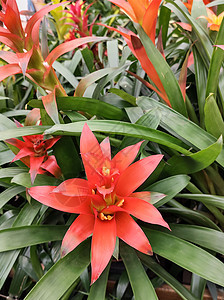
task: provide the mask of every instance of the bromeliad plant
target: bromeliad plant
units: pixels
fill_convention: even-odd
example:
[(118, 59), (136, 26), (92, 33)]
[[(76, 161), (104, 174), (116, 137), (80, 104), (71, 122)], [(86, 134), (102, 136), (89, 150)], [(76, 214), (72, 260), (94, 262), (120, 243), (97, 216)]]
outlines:
[[(26, 300), (87, 299), (108, 300), (117, 299), (158, 299), (156, 292), (165, 282), (185, 300), (198, 300), (203, 299), (207, 285), (214, 299), (224, 284), (223, 244), (224, 240), (224, 185), (223, 174), (224, 162), (223, 141), (224, 127), (223, 114), (224, 102), (223, 69), (224, 21), (218, 22), (215, 33), (207, 20), (207, 8), (211, 9), (218, 17), (223, 14), (220, 2), (168, 0), (162, 3), (156, 0), (146, 1), (88, 1), (84, 4), (92, 22), (96, 17), (102, 22), (91, 27), (92, 36), (80, 38), (60, 44), (62, 38), (53, 26), (48, 32), (46, 22), (40, 23), (43, 17), (55, 7), (56, 24), (67, 22), (68, 5), (82, 5), (78, 2), (54, 1), (54, 5), (47, 5), (28, 20), (26, 27), (22, 28), (15, 0), (2, 1), (0, 40), (7, 46), (1, 48), (0, 127), (0, 278), (1, 296)], [(93, 47), (91, 43), (107, 40)], [(87, 15), (81, 15), (85, 25)], [(39, 27), (41, 32), (41, 42), (39, 38)]]
[(85, 123), (81, 136), (80, 146), (81, 154), (87, 176), (87, 180), (76, 178), (66, 180), (57, 187), (53, 186), (49, 186), (33, 187), (29, 189), (29, 194), (35, 199), (46, 205), (63, 211), (80, 214), (72, 224), (65, 236), (62, 243), (62, 257), (71, 251), (92, 234), (91, 259), (92, 271), (91, 284), (97, 280), (107, 265), (114, 251), (116, 242), (116, 236), (143, 253), (152, 255), (152, 249), (142, 229), (135, 223), (130, 214), (146, 222), (163, 226), (169, 228), (168, 224), (164, 220), (159, 212), (150, 202), (150, 192), (134, 192), (147, 178), (154, 170), (162, 158), (162, 155), (153, 155), (140, 160), (131, 165), (137, 154), (142, 143), (140, 142), (135, 145), (126, 147), (119, 152), (111, 159), (110, 143), (108, 138), (104, 139), (100, 145), (86, 123)]
[[(21, 160), (26, 165), (29, 167), (29, 171), (31, 178), (31, 183), (33, 184), (35, 180), (37, 174), (42, 174), (40, 173), (48, 172), (57, 178), (61, 176), (61, 171), (58, 165), (54, 155), (48, 155), (48, 151), (61, 137), (46, 138), (42, 135), (32, 135), (28, 136), (24, 136), (23, 141), (14, 138), (8, 139), (5, 142), (15, 147), (14, 151), (18, 154), (13, 158), (12, 162), (17, 160)], [(28, 126), (35, 125), (40, 118), (40, 114), (39, 109), (33, 109), (27, 116), (24, 124)], [(22, 127), (24, 126), (17, 121), (16, 122), (17, 127)]]

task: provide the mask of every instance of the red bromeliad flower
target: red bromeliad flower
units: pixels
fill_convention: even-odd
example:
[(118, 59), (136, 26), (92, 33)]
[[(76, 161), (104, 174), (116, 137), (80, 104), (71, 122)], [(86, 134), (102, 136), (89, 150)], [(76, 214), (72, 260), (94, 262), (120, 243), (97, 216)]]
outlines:
[[(61, 137), (56, 137), (48, 139), (44, 139), (44, 135), (32, 135), (28, 136), (23, 136), (23, 141), (14, 138), (8, 139), (5, 142), (14, 146), (20, 149), (12, 161), (20, 160), (31, 169), (29, 171), (31, 178), (31, 183), (33, 184), (37, 174), (45, 173), (46, 171), (50, 173), (54, 176), (58, 178), (61, 174), (60, 168), (57, 163), (54, 155), (48, 156), (47, 150), (51, 148)], [(22, 127), (24, 126), (17, 121), (16, 122), (17, 127)], [(35, 120), (35, 115), (34, 118)]]
[(162, 158), (162, 155), (153, 155), (142, 159), (130, 165), (135, 158), (138, 152), (142, 142), (136, 144), (125, 148), (119, 152), (111, 159), (110, 145), (109, 138), (106, 138), (100, 145), (86, 123), (85, 123), (81, 136), (80, 146), (81, 154), (87, 176), (87, 180), (78, 178), (68, 179), (58, 186), (49, 186), (33, 187), (29, 189), (29, 194), (35, 199), (46, 205), (65, 212), (80, 214), (73, 223), (67, 232), (62, 243), (62, 255), (67, 254), (92, 234), (91, 260), (92, 270), (92, 276), (91, 283), (95, 282), (107, 265), (113, 253), (116, 242), (116, 236), (136, 249), (146, 254), (152, 255), (152, 248), (142, 229), (136, 224), (130, 214), (146, 222), (163, 226), (169, 229), (168, 225), (163, 219), (158, 210), (150, 203), (150, 192), (134, 192), (146, 179), (153, 171), (157, 166)]

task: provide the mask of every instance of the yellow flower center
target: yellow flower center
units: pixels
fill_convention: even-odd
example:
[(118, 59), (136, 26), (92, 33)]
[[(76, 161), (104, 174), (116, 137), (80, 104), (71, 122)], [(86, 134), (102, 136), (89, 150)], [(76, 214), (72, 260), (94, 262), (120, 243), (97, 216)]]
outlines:
[(110, 169), (107, 167), (103, 166), (102, 169), (102, 174), (105, 176), (109, 176), (110, 174)]

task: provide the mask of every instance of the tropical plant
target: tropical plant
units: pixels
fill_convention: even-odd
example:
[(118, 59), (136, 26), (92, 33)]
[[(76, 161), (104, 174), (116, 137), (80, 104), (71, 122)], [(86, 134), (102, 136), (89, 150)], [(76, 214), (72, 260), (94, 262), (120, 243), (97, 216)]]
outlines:
[[(214, 300), (224, 285), (223, 243), (224, 239), (224, 182), (223, 177), (224, 157), (222, 137), (224, 132), (223, 110), (224, 106), (224, 83), (223, 79), (224, 39), (223, 3), (217, 0), (210, 3), (201, 0), (184, 3), (179, 0), (157, 1), (109, 0), (70, 4), (64, 1), (45, 6), (28, 20), (26, 27), (22, 27), (16, 0), (1, 1), (0, 21), (5, 25), (0, 30), (1, 51), (0, 120), (0, 277), (1, 297), (10, 299), (41, 300), (90, 299), (159, 299), (155, 291), (165, 282), (179, 294), (182, 299), (190, 300), (203, 299), (206, 284)], [(85, 6), (79, 16), (91, 32), (89, 36), (63, 42), (59, 24), (65, 25), (71, 5)], [(54, 28), (41, 21), (50, 11), (51, 16), (48, 22), (56, 24)], [(185, 282), (186, 274), (190, 279)]]

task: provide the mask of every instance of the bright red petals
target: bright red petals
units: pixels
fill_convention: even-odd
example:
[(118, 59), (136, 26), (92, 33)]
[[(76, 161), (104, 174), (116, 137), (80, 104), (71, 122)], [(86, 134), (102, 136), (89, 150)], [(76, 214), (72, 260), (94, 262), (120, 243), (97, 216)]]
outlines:
[(91, 195), (91, 189), (89, 188), (88, 181), (79, 178), (75, 178), (73, 179), (69, 179), (60, 184), (54, 191), (56, 193), (62, 193), (63, 195), (70, 196), (84, 196)]
[(42, 163), (41, 168), (52, 174), (54, 177), (59, 178), (61, 175), (61, 170), (57, 163), (56, 159), (54, 155), (51, 155), (50, 157), (49, 155), (46, 161)]
[[(61, 171), (54, 156), (48, 156), (47, 150), (53, 146), (61, 137), (56, 137), (49, 139), (44, 140), (44, 135), (32, 135), (30, 136), (23, 136), (23, 141), (14, 138), (6, 140), (5, 142), (11, 144), (21, 150), (18, 151), (14, 150), (15, 153), (17, 153), (12, 162), (13, 162), (19, 159), (30, 168), (29, 172), (31, 176), (31, 181), (33, 185), (33, 183), (37, 174), (42, 174), (44, 169), (53, 175), (58, 178), (61, 176)], [(40, 117), (40, 111), (36, 109), (34, 111), (29, 113), (26, 119), (26, 124), (31, 124), (38, 121)], [(17, 121), (15, 122), (18, 128), (24, 126)]]
[(33, 155), (33, 150), (29, 148), (23, 147), (14, 158), (12, 161), (13, 162), (17, 160), (20, 160), (21, 158)]
[[(91, 258), (92, 272), (91, 284), (97, 280), (109, 262), (114, 250), (117, 236), (125, 242), (136, 249), (146, 254), (152, 255), (152, 248), (147, 238), (142, 230), (133, 219), (130, 214), (145, 222), (163, 226), (169, 229), (168, 225), (163, 219), (158, 210), (150, 203), (151, 197), (150, 192), (139, 192), (133, 193), (145, 180), (157, 166), (164, 155), (152, 155), (136, 162), (130, 165), (138, 153), (142, 142), (132, 146), (127, 147), (120, 151), (111, 161), (111, 156), (109, 139), (107, 137), (100, 145), (86, 123), (82, 130), (80, 145), (81, 153), (88, 181), (80, 178), (68, 179), (56, 187), (50, 187), (46, 186), (29, 188), (29, 193), (33, 198), (50, 207), (67, 212), (78, 213), (80, 214), (71, 226), (64, 238), (62, 244), (62, 256), (68, 253), (92, 234)], [(34, 140), (38, 138), (37, 135)]]
[(139, 151), (140, 147), (143, 142), (143, 141), (140, 142), (134, 145), (129, 146), (123, 149), (116, 154), (112, 160), (113, 163), (115, 168), (116, 168), (119, 170), (120, 174), (131, 164), (136, 157)]
[(141, 199), (149, 203), (150, 203), (151, 197), (151, 193), (147, 191), (142, 191), (144, 192), (136, 192), (131, 194), (130, 197), (133, 197)]
[(104, 156), (105, 157), (107, 157), (110, 161), (111, 159), (111, 149), (110, 144), (109, 137), (107, 137), (100, 143), (100, 147), (102, 152)]
[(139, 219), (143, 221), (148, 223), (160, 225), (170, 229), (168, 224), (165, 222), (160, 213), (153, 205), (143, 200), (136, 198), (130, 197), (124, 197), (124, 202), (122, 207), (125, 211)]
[(31, 177), (31, 183), (33, 184), (37, 174), (38, 174), (38, 170), (40, 169), (41, 165), (43, 162), (45, 157), (43, 156), (38, 157), (32, 156), (30, 156), (30, 168), (29, 172)]
[(81, 215), (76, 218), (76, 219), (72, 224), (66, 233), (63, 239), (62, 244), (61, 250), (62, 256), (63, 256), (70, 252), (74, 249), (83, 241), (90, 236), (93, 232), (95, 219), (94, 215)]
[(99, 144), (95, 136), (87, 124), (86, 122), (83, 127), (83, 128), (80, 140), (80, 148), (81, 154), (92, 153), (99, 157), (103, 155)]
[(0, 69), (0, 81), (1, 81), (8, 77), (9, 76), (21, 73), (22, 72), (20, 66), (17, 64), (9, 64), (7, 65), (1, 66)]
[(32, 197), (37, 200), (43, 204), (58, 210), (70, 213), (79, 213), (89, 215), (87, 214), (92, 214), (89, 203), (85, 202), (80, 205), (75, 205), (75, 200), (73, 206), (69, 206), (66, 202), (70, 202), (68, 201), (73, 198), (74, 201), (74, 197), (69, 197), (62, 195), (58, 196), (58, 194), (53, 192), (53, 190), (57, 187), (53, 186), (37, 186), (35, 187), (31, 187), (28, 191), (31, 197)]
[(117, 236), (125, 242), (137, 250), (146, 254), (152, 255), (152, 249), (147, 238), (142, 230), (136, 223), (128, 213), (124, 212), (117, 212), (116, 215), (117, 232)]
[(114, 217), (112, 220), (108, 221), (102, 221), (98, 218), (96, 216), (92, 240), (91, 255), (92, 253), (91, 259), (92, 271), (91, 284), (93, 284), (99, 277), (109, 262), (114, 250), (116, 242), (116, 223)]
[(161, 160), (163, 156), (164, 155), (157, 154), (159, 155), (155, 155), (149, 156), (136, 162), (127, 168), (121, 175), (118, 180), (115, 188), (116, 192), (119, 196), (128, 196), (138, 188), (148, 177), (155, 169)]

